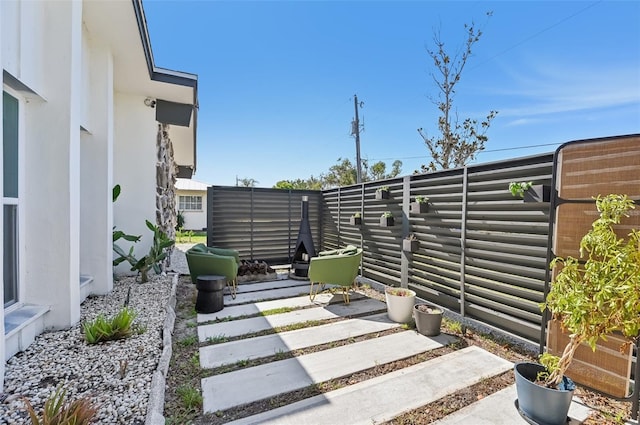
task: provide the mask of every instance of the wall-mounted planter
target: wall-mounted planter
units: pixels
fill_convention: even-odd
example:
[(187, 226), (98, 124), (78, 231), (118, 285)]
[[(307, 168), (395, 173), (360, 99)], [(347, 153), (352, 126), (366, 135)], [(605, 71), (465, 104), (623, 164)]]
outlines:
[(376, 190), (375, 194), (375, 198), (376, 200), (380, 200), (389, 199), (389, 191), (387, 190)]
[(427, 213), (429, 208), (429, 204), (424, 202), (423, 203), (413, 202), (410, 205), (410, 209), (411, 213), (416, 214)]
[(392, 217), (387, 217), (383, 216), (381, 217), (380, 218), (380, 226), (383, 227), (387, 227), (394, 226), (394, 218)]
[(524, 202), (550, 202), (550, 198), (551, 188), (549, 185), (534, 185), (524, 192)]
[(350, 218), (350, 224), (356, 226), (358, 226), (362, 224), (362, 217), (358, 217), (352, 216)]
[(419, 240), (415, 239), (403, 239), (403, 250), (409, 252), (414, 252), (418, 251), (419, 247)]

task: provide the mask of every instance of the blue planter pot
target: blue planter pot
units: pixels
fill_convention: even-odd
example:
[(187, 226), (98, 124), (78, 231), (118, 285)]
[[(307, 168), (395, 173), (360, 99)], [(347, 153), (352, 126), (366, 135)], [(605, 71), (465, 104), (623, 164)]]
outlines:
[(536, 363), (531, 363), (523, 362), (515, 364), (514, 369), (519, 410), (526, 418), (531, 420), (535, 423), (551, 425), (563, 425), (567, 423), (567, 416), (572, 399), (575, 385), (569, 378), (565, 377), (562, 386), (567, 389), (553, 389), (535, 384), (537, 373), (545, 370), (544, 366)]

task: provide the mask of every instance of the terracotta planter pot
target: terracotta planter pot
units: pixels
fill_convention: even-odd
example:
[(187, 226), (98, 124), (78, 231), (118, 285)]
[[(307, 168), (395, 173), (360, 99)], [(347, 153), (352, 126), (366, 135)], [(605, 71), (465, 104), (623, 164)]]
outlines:
[[(416, 293), (411, 290), (403, 288), (387, 288), (385, 291), (385, 295), (387, 307), (388, 315), (391, 320), (398, 323), (407, 323), (411, 321), (412, 317), (413, 307), (415, 303)], [(403, 295), (395, 295), (394, 292), (405, 294)]]

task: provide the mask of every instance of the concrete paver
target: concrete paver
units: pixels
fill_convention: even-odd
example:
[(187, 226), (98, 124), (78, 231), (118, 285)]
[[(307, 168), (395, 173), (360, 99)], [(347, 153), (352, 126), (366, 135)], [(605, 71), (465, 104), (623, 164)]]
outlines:
[(235, 299), (232, 299), (230, 295), (224, 295), (224, 305), (228, 306), (268, 300), (282, 298), (300, 296), (307, 294), (309, 294), (310, 286), (309, 282), (306, 282), (302, 285), (300, 285), (291, 287), (242, 293), (238, 293)]
[[(512, 368), (514, 364), (476, 347), (472, 346), (440, 357), (381, 376), (250, 417), (231, 422), (234, 425), (263, 424), (299, 424), (332, 425), (338, 424), (365, 425), (380, 423), (387, 421), (406, 412), (437, 400), (451, 393), (476, 383), (487, 377), (499, 374)], [(474, 420), (465, 424), (477, 424)]]
[[(309, 385), (348, 375), (379, 365), (405, 358), (440, 347), (452, 340), (444, 334), (430, 339), (412, 331), (398, 333), (322, 351), (205, 378), (201, 382), (203, 397), (203, 409), (205, 413), (215, 412), (303, 388)], [(443, 371), (444, 377), (438, 383), (445, 379), (451, 371), (447, 369)]]
[[(259, 282), (255, 282), (239, 283), (237, 286), (237, 294), (243, 293), (260, 291), (278, 289), (282, 288), (291, 287), (308, 286), (310, 282), (290, 279), (283, 280), (271, 281)], [(228, 294), (229, 289), (227, 286), (225, 289), (225, 294)]]
[[(342, 302), (342, 294), (337, 294), (323, 293), (317, 295), (313, 302), (308, 295), (296, 297), (245, 304), (230, 306), (226, 306), (218, 312), (207, 314), (198, 314), (197, 319), (198, 323), (206, 322), (224, 318), (234, 318), (242, 316), (257, 314), (269, 310), (285, 307), (290, 307), (295, 308), (315, 305), (322, 306), (332, 303)], [(350, 300), (357, 300), (364, 297), (359, 294), (353, 294)]]
[[(520, 416), (514, 402), (517, 398), (515, 384), (482, 399), (438, 421), (434, 422), (434, 425), (468, 425), (472, 419), (474, 425), (500, 425), (523, 424), (528, 423)], [(567, 425), (578, 425), (585, 421), (589, 415), (591, 410), (575, 397), (569, 411), (570, 422)]]
[(359, 336), (371, 333), (378, 332), (402, 326), (389, 320), (386, 313), (374, 315), (361, 317), (319, 326), (257, 337), (208, 346), (200, 348), (200, 363), (202, 368), (212, 368), (234, 363), (240, 360), (253, 359), (270, 356), (279, 353), (284, 353), (294, 350)]
[(386, 304), (380, 301), (373, 299), (364, 299), (364, 300), (353, 302), (348, 305), (342, 304), (329, 305), (322, 307), (316, 307), (284, 313), (223, 322), (206, 325), (202, 325), (198, 327), (198, 337), (200, 342), (204, 342), (210, 337), (216, 337), (220, 336), (233, 337), (261, 331), (277, 327), (283, 326), (315, 320), (324, 320), (369, 313), (386, 309)]

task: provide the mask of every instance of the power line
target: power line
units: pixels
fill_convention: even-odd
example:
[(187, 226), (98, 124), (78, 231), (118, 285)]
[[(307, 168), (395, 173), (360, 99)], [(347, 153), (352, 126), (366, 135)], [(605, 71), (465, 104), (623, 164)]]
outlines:
[[(509, 151), (526, 149), (539, 147), (552, 146), (557, 146), (563, 143), (553, 143), (532, 145), (516, 147), (504, 148), (500, 149), (484, 150), (477, 152), (478, 156), (480, 154), (496, 152), (503, 151)], [(426, 157), (428, 155), (421, 155), (419, 156), (398, 157), (392, 158), (394, 157), (388, 158), (376, 158), (368, 159), (371, 161), (383, 161), (401, 159), (399, 160), (408, 159), (418, 159)]]
[(514, 44), (484, 61), (469, 69), (471, 70), (475, 69), (493, 60), (497, 57), (502, 55), (510, 51), (532, 39), (537, 37), (542, 34), (552, 29), (569, 20), (602, 2), (604, 0), (599, 0), (592, 3), (572, 14), (563, 18), (555, 23), (549, 26)]

